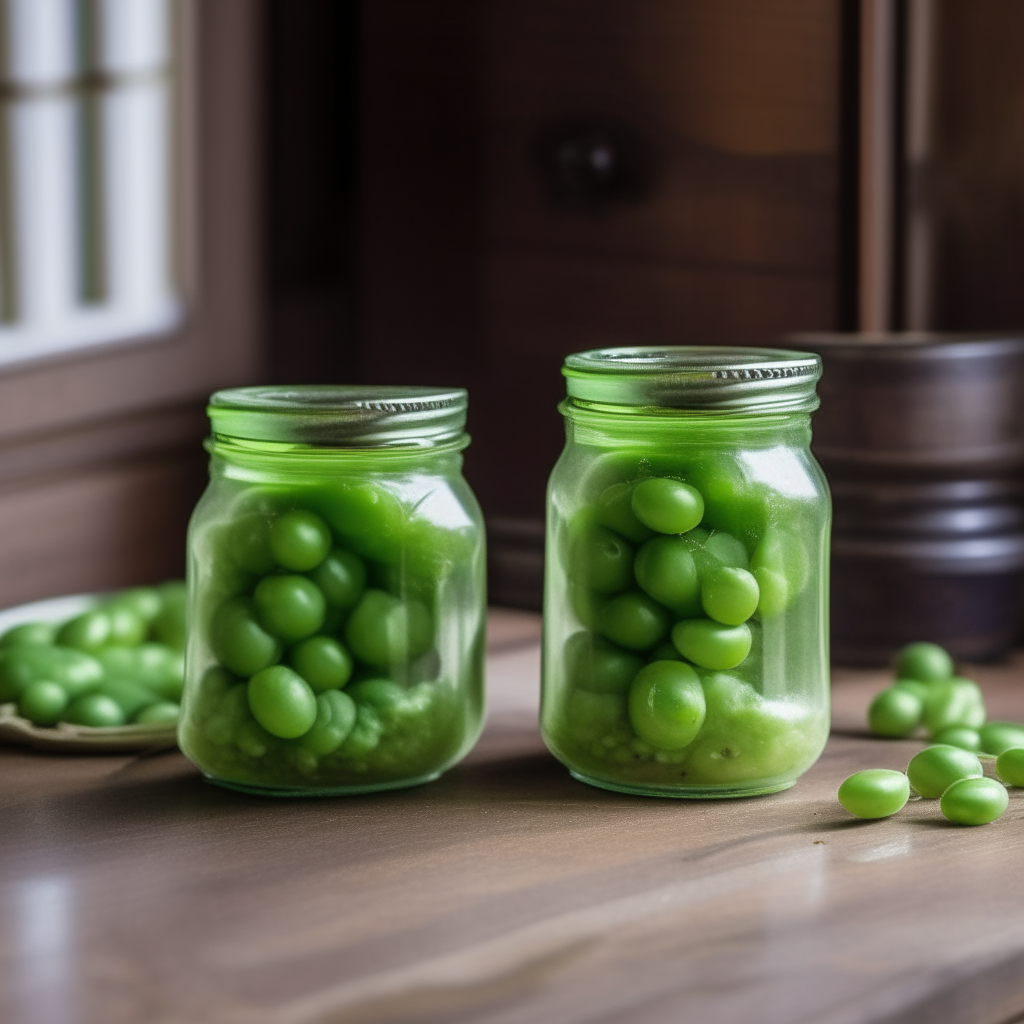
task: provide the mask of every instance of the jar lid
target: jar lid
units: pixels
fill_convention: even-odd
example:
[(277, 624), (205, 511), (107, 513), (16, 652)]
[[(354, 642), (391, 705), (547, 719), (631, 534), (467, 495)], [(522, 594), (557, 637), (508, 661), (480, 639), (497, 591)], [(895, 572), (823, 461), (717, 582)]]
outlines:
[(207, 410), (215, 435), (254, 441), (267, 441), (333, 447), (434, 447), (463, 437), (467, 406), (467, 391), (455, 388), (313, 385), (296, 386), (265, 386), (227, 389), (213, 393)]
[(779, 349), (714, 346), (656, 346), (597, 349), (569, 355), (563, 367), (569, 398), (589, 403), (744, 413), (809, 412), (819, 407), (815, 387), (821, 373), (821, 357), (810, 353)]

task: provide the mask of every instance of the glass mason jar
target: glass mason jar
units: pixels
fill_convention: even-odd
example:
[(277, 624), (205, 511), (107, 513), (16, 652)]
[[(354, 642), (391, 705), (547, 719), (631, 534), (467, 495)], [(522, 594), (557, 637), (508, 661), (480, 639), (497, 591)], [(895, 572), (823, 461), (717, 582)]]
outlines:
[(344, 794), (411, 786), (434, 779), (468, 752), (482, 728), (485, 607), (484, 534), (480, 509), (461, 473), (467, 395), (460, 389), (308, 386), (242, 388), (214, 393), (208, 411), (212, 422), (210, 483), (191, 519), (188, 546), (189, 605), (185, 687), (179, 731), (180, 748), (212, 781), (234, 788), (277, 795)]
[(829, 732), (828, 601), (829, 492), (823, 474), (808, 449), (821, 360), (815, 355), (779, 350), (715, 347), (600, 349), (569, 356), (564, 367), (568, 396), (561, 405), (568, 442), (549, 480), (541, 724), (545, 743), (579, 780), (604, 788), (636, 794), (707, 798), (764, 794), (787, 788), (818, 759)]

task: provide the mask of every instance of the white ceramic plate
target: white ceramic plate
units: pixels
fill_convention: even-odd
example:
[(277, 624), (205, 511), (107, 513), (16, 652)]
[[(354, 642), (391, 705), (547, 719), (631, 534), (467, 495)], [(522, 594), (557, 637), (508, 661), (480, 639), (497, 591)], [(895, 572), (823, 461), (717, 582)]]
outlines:
[[(141, 724), (98, 728), (61, 723), (53, 727), (38, 726), (18, 715), (16, 704), (2, 704), (0, 708), (0, 742), (12, 743), (47, 751), (62, 752), (122, 752), (168, 748), (176, 745), (176, 731), (174, 726)], [(0, 611), (0, 634), (17, 625), (32, 621), (57, 622), (66, 620), (95, 605), (103, 595), (78, 594), (39, 601)]]

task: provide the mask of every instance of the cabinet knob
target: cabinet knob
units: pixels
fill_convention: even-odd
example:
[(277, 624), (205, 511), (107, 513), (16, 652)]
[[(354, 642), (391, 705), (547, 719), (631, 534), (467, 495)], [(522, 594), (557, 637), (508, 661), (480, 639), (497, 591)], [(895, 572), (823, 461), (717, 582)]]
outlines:
[(608, 116), (574, 116), (553, 121), (543, 127), (537, 136), (536, 155), (542, 181), (551, 200), (560, 207), (587, 213), (603, 212), (611, 206), (639, 201), (648, 193), (650, 185), (650, 163), (644, 139), (629, 125)]

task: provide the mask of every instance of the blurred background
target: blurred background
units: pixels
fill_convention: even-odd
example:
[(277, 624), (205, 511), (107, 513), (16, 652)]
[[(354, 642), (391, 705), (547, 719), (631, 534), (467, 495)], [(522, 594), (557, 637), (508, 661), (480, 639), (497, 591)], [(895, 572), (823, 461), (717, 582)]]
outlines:
[(1024, 4), (1012, 0), (453, 0), (1, 0), (0, 30), (0, 606), (54, 594), (149, 582), (182, 573), (184, 523), (205, 481), (205, 399), (213, 388), (266, 381), (434, 383), (471, 389), (468, 475), (488, 518), (492, 601), (539, 607), (545, 479), (562, 445), (560, 361), (570, 351), (617, 344), (776, 344), (795, 331), (1009, 331), (1024, 324)]

